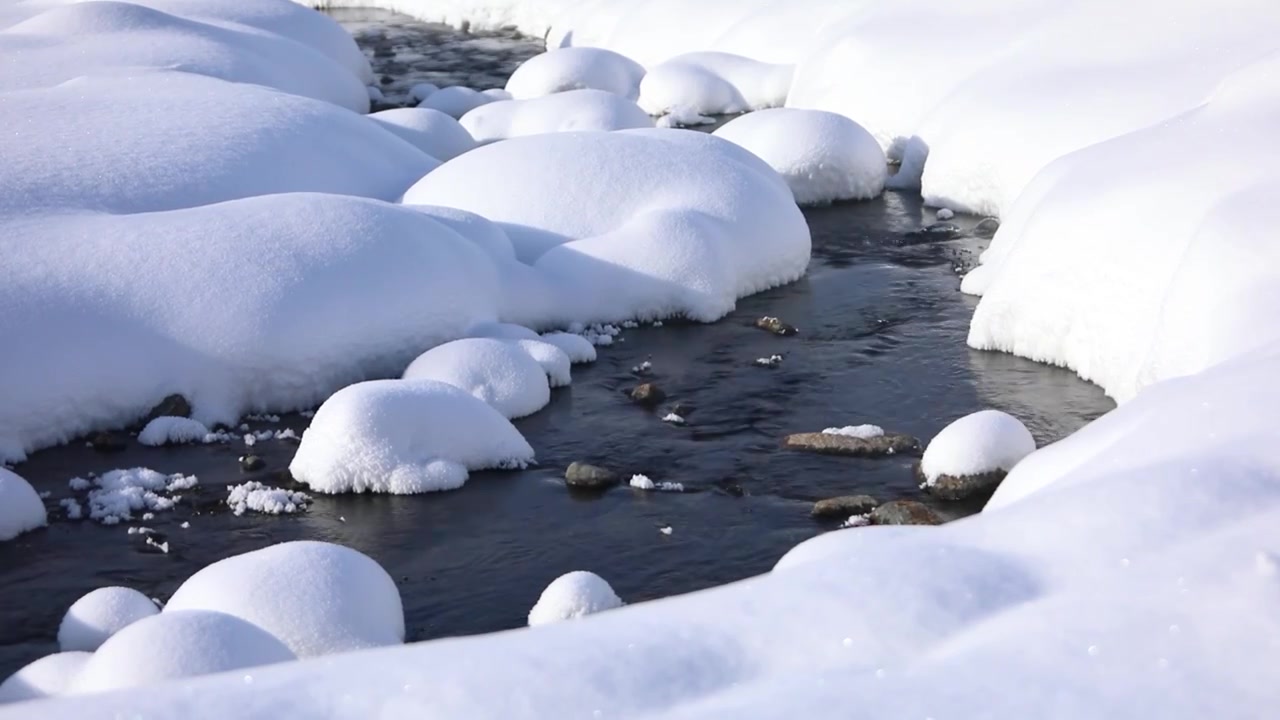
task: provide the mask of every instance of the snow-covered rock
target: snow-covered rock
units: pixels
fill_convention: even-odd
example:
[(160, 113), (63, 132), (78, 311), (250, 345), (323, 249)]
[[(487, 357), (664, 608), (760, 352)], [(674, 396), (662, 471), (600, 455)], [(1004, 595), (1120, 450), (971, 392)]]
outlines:
[(867, 439), (881, 437), (885, 435), (885, 431), (879, 426), (867, 424), (853, 426), (833, 427), (827, 428), (822, 431), (823, 434), (838, 435), (863, 439)]
[(410, 89), (409, 96), (420, 103), (432, 94), (440, 89), (438, 86), (432, 83), (419, 83), (413, 85)]
[(150, 421), (138, 434), (137, 439), (140, 444), (151, 446), (161, 446), (169, 444), (181, 444), (197, 442), (202, 442), (210, 432), (204, 424), (189, 418), (169, 416), (160, 416)]
[(572, 383), (571, 370), (571, 361), (567, 353), (555, 344), (545, 342), (540, 338), (536, 340), (526, 339), (512, 340), (506, 341), (517, 346), (535, 360), (545, 372), (551, 388), (566, 386)]
[(764, 63), (742, 56), (718, 52), (696, 52), (678, 56), (651, 68), (641, 81), (639, 105), (651, 115), (662, 115), (675, 110), (709, 115), (738, 113), (782, 106), (786, 100), (794, 69), (793, 65)]
[(568, 357), (573, 364), (595, 362), (597, 358), (597, 352), (595, 346), (580, 334), (561, 332), (543, 333), (539, 338), (542, 341), (560, 348)]
[(177, 589), (161, 616), (182, 615), (191, 611), (211, 611), (228, 614), (259, 627), (285, 644), (299, 659), (403, 643), (405, 630), (401, 599), (394, 581), (377, 562), (356, 550), (325, 542), (297, 541), (282, 543), (221, 560), (195, 573)]
[(573, 571), (559, 577), (546, 587), (528, 616), (528, 625), (535, 626), (575, 619), (591, 614), (620, 607), (624, 604), (606, 581), (596, 574), (586, 571)]
[(26, 480), (10, 470), (0, 467), (0, 541), (10, 540), (25, 532), (47, 525), (47, 514), (40, 496)]
[[(523, 467), (534, 460), (534, 451), (505, 417), (477, 397), (448, 383), (426, 380), (389, 380), (358, 383), (333, 394), (317, 411), (289, 468), (295, 478), (324, 493), (375, 492), (406, 494), (458, 488), (465, 482), (468, 470)], [(526, 356), (532, 364), (545, 387), (545, 373)]]
[(923, 455), (920, 468), (926, 484), (934, 483), (942, 476), (958, 478), (1012, 470), (1016, 464), (1036, 449), (1035, 441), (1031, 434), (1017, 418), (997, 410), (983, 410), (965, 416), (950, 423), (930, 441)]
[(422, 107), (410, 108), (395, 108), (374, 113), (368, 116), (383, 127), (437, 160), (445, 162), (474, 148), (477, 143), (463, 126), (454, 118), (440, 111)]
[(579, 89), (529, 99), (501, 101), (483, 105), (466, 113), (460, 120), (461, 125), (478, 143), (483, 144), (520, 136), (573, 131), (606, 131), (653, 127), (653, 120), (632, 101), (622, 96), (596, 89)]
[(66, 611), (58, 630), (58, 641), (61, 651), (95, 651), (109, 638), (127, 626), (160, 611), (153, 601), (141, 592), (127, 587), (105, 587), (94, 590), (80, 598)]
[(874, 198), (882, 192), (887, 178), (886, 156), (875, 138), (855, 122), (835, 113), (789, 108), (774, 108), (751, 113), (734, 119), (715, 131), (714, 135), (738, 144), (762, 159), (784, 177), (800, 205), (809, 205), (841, 200)]
[(228, 495), (226, 503), (237, 516), (250, 512), (276, 515), (283, 514), (291, 514), (302, 511), (311, 498), (303, 493), (265, 485), (255, 480), (233, 486), (228, 486)]
[(439, 111), (455, 119), (462, 117), (476, 108), (499, 99), (467, 87), (452, 86), (437, 90), (421, 101), (417, 107)]
[(70, 690), (83, 667), (92, 655), (88, 652), (74, 651), (50, 654), (26, 665), (0, 683), (0, 705), (61, 695)]
[(527, 350), (512, 342), (486, 338), (466, 338), (439, 345), (423, 353), (408, 366), (403, 376), (406, 381), (429, 380), (443, 382), (466, 391), (491, 406), (508, 419), (523, 417), (538, 411), (551, 400), (547, 372)]
[(202, 610), (167, 610), (162, 613), (133, 623), (111, 637), (84, 663), (71, 690), (75, 694), (92, 693), (150, 685), (168, 680), (205, 675), (296, 660), (295, 654), (278, 639), (259, 626), (225, 613)]
[(594, 89), (618, 95), (633, 101), (639, 97), (639, 85), (645, 73), (643, 66), (620, 54), (599, 48), (585, 47), (566, 47), (551, 49), (526, 61), (517, 68), (506, 83), (506, 89), (514, 99), (525, 100), (577, 89)]

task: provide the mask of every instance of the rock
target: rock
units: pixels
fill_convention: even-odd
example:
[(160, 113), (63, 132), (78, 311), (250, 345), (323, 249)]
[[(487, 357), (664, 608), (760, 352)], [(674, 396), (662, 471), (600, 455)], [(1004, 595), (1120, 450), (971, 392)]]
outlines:
[(871, 512), (880, 504), (873, 497), (866, 495), (852, 495), (850, 496), (841, 496), (820, 500), (814, 504), (811, 513), (812, 517), (845, 519), (853, 515), (863, 515)]
[(918, 464), (916, 464), (916, 473), (921, 482), (922, 489), (941, 500), (958, 501), (982, 495), (990, 495), (1008, 474), (1005, 470), (999, 470), (973, 475), (962, 476), (940, 475), (932, 483), (926, 482)]
[(598, 490), (610, 487), (618, 483), (620, 478), (614, 473), (607, 469), (581, 462), (574, 462), (567, 468), (565, 475), (566, 485), (572, 488)]
[(645, 383), (636, 387), (630, 392), (629, 396), (632, 401), (643, 406), (650, 408), (655, 407), (666, 399), (666, 394), (655, 383)]
[(789, 336), (797, 334), (797, 328), (780, 320), (778, 317), (764, 316), (757, 320), (755, 324), (758, 328), (766, 330), (780, 336)]
[(877, 457), (898, 454), (912, 454), (921, 452), (920, 441), (912, 436), (898, 433), (886, 433), (880, 436), (865, 438), (817, 432), (793, 434), (786, 437), (783, 442), (784, 448), (818, 453), (860, 457)]
[(159, 417), (174, 417), (189, 418), (192, 411), (190, 404), (182, 394), (171, 394), (151, 409), (143, 421), (144, 425)]
[(240, 464), (243, 471), (254, 471), (264, 468), (266, 463), (260, 456), (251, 454), (240, 457)]
[(102, 453), (110, 453), (119, 452), (125, 450), (127, 446), (126, 441), (123, 436), (117, 433), (107, 432), (97, 432), (89, 437), (88, 442), (95, 451)]
[(896, 500), (881, 505), (872, 511), (870, 517), (871, 524), (876, 525), (941, 525), (944, 521), (934, 510), (919, 502), (910, 500)]
[(685, 403), (676, 403), (671, 406), (671, 412), (682, 417), (686, 418), (695, 411), (694, 407)]

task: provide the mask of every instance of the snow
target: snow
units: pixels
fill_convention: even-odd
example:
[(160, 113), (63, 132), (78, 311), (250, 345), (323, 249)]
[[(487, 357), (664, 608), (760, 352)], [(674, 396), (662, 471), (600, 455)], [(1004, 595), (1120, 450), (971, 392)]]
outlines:
[(275, 637), (258, 626), (224, 613), (199, 610), (168, 610), (130, 625), (106, 641), (84, 664), (72, 688), (72, 693), (81, 694), (148, 685), (167, 680), (197, 676), (291, 661), (296, 659), (293, 653)]
[(106, 525), (113, 525), (133, 519), (133, 513), (139, 511), (159, 512), (171, 510), (181, 498), (180, 492), (194, 488), (198, 483), (196, 476), (185, 476), (180, 473), (166, 475), (151, 469), (139, 467), (128, 469), (117, 469), (89, 479), (73, 478), (69, 484), (73, 490), (89, 489), (86, 500), (89, 518)]
[(29, 483), (23, 478), (10, 470), (0, 467), (0, 541), (10, 540), (25, 532), (47, 525), (47, 514), (40, 497)]
[(951, 210), (946, 208), (941, 208), (936, 211), (935, 216), (938, 221), (945, 221), (950, 220), (955, 217), (955, 213)]
[(667, 109), (666, 113), (656, 121), (656, 126), (662, 128), (676, 128), (712, 124), (716, 123), (716, 118), (709, 116), (703, 115), (686, 107), (677, 107)]
[(684, 425), (686, 422), (685, 418), (673, 412), (669, 412), (661, 418), (662, 421), (674, 425)]
[(159, 612), (155, 604), (145, 595), (133, 589), (124, 587), (103, 587), (90, 592), (73, 603), (64, 616), (58, 630), (58, 643), (61, 651), (95, 651), (109, 638), (127, 626)]
[(474, 148), (477, 143), (456, 119), (440, 111), (422, 107), (384, 110), (367, 116), (382, 127), (415, 146), (424, 153), (440, 161), (445, 162)]
[(831, 434), (863, 439), (867, 439), (884, 436), (885, 432), (880, 426), (868, 424), (860, 424), (862, 425), (825, 428), (822, 432), (825, 434)]
[(161, 616), (180, 615), (194, 610), (226, 613), (265, 630), (286, 645), (299, 659), (403, 643), (405, 630), (400, 595), (393, 580), (379, 564), (362, 553), (340, 545), (313, 541), (297, 541), (282, 543), (221, 560), (195, 573), (177, 589)]
[(429, 109), (438, 111), (456, 119), (461, 118), (474, 109), (498, 99), (467, 87), (454, 86), (440, 89), (432, 93), (419, 104), (419, 108)]
[(652, 115), (661, 115), (676, 110), (706, 115), (731, 114), (782, 106), (786, 100), (794, 69), (793, 65), (764, 63), (742, 56), (720, 52), (696, 52), (675, 57), (650, 68), (641, 83), (639, 105)]
[(606, 131), (653, 127), (653, 120), (630, 99), (601, 90), (581, 89), (568, 91), (531, 99), (498, 101), (475, 108), (461, 117), (460, 124), (480, 145), (514, 137), (572, 131)]
[(550, 391), (547, 373), (535, 358), (526, 350), (513, 342), (484, 338), (467, 338), (443, 344), (429, 350), (414, 360), (404, 372), (404, 379), (409, 381), (428, 380), (443, 382), (465, 391), (488, 404), (508, 419), (523, 417), (538, 411), (550, 401)]
[(410, 89), (409, 96), (420, 103), (432, 94), (440, 89), (438, 86), (432, 83), (416, 83)]
[(761, 158), (784, 177), (799, 204), (810, 205), (842, 200), (865, 200), (878, 196), (884, 188), (887, 176), (886, 157), (875, 138), (855, 122), (835, 113), (789, 108), (774, 108), (751, 113), (734, 119), (715, 131), (714, 135), (739, 145)]
[(137, 435), (138, 442), (144, 445), (153, 446), (161, 446), (171, 444), (181, 444), (205, 441), (206, 436), (210, 435), (210, 431), (204, 424), (188, 418), (168, 416), (161, 416), (150, 421)]
[[(509, 421), (487, 404), (455, 386), (431, 380), (388, 380), (357, 383), (336, 393), (319, 408), (289, 468), (294, 478), (323, 493), (378, 492), (405, 494), (454, 489), (464, 484), (469, 470), (523, 467), (534, 460), (533, 450)], [(546, 384), (544, 372), (533, 362), (541, 383)]]
[(87, 652), (61, 652), (45, 656), (26, 665), (0, 683), (0, 705), (60, 695), (69, 690), (91, 655)]
[(559, 332), (543, 333), (539, 338), (543, 342), (559, 347), (568, 357), (573, 364), (595, 362), (597, 358), (597, 352), (593, 344), (581, 335), (573, 333)]
[(513, 323), (488, 322), (475, 324), (466, 331), (467, 337), (480, 338), (486, 338), (502, 340), (540, 340), (538, 333), (525, 326)]
[(311, 498), (305, 494), (265, 485), (255, 480), (233, 486), (227, 486), (228, 494), (226, 503), (237, 516), (252, 512), (275, 515), (302, 512)]
[(573, 571), (557, 578), (543, 591), (528, 617), (528, 625), (536, 626), (581, 618), (588, 615), (621, 607), (623, 603), (604, 579), (589, 571)]
[(1017, 418), (997, 410), (983, 410), (965, 416), (950, 423), (930, 441), (923, 455), (920, 468), (928, 485), (944, 475), (957, 478), (1011, 470), (1024, 458), (1036, 450), (1036, 443), (1031, 434)]
[(546, 373), (550, 388), (562, 387), (571, 384), (571, 361), (568, 355), (556, 345), (546, 342), (540, 338), (536, 340), (527, 339), (511, 340), (506, 341), (522, 350), (537, 362)]
[(636, 489), (648, 491), (675, 492), (684, 492), (684, 487), (682, 483), (678, 483), (665, 481), (656, 483), (646, 475), (641, 474), (637, 474), (632, 476), (629, 482), (629, 486)]
[(639, 97), (639, 85), (645, 73), (644, 67), (620, 54), (604, 49), (588, 47), (567, 47), (551, 49), (526, 61), (516, 69), (507, 82), (506, 89), (515, 100), (525, 100), (578, 89), (594, 89), (614, 94), (633, 101)]

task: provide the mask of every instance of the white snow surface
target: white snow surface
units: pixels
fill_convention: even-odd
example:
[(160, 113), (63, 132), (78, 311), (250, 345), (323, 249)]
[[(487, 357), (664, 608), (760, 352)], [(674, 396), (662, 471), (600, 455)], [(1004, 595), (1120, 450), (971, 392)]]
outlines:
[(525, 100), (578, 89), (593, 89), (610, 93), (635, 101), (639, 95), (639, 85), (645, 73), (644, 67), (623, 55), (604, 49), (588, 47), (553, 48), (522, 63), (509, 78), (505, 88), (515, 100)]
[(492, 407), (508, 419), (523, 417), (538, 411), (550, 401), (550, 388), (547, 372), (527, 350), (514, 342), (487, 338), (465, 338), (440, 345), (428, 350), (412, 362), (404, 372), (403, 378), (407, 381), (428, 380), (446, 383), (469, 393)]
[(73, 490), (88, 489), (87, 502), (89, 518), (105, 525), (113, 525), (134, 519), (134, 512), (151, 513), (171, 510), (181, 497), (180, 493), (198, 484), (198, 479), (195, 475), (185, 476), (180, 473), (167, 475), (148, 468), (137, 467), (128, 469), (116, 469), (88, 479), (74, 478), (68, 482)]
[(560, 576), (545, 588), (528, 617), (528, 625), (536, 626), (580, 618), (588, 615), (621, 607), (623, 603), (605, 580), (598, 575), (587, 571), (574, 571)]
[[(447, 383), (430, 380), (382, 380), (354, 384), (332, 395), (317, 411), (289, 468), (296, 479), (323, 493), (374, 492), (405, 494), (454, 489), (466, 482), (468, 470), (521, 468), (535, 460), (532, 448), (503, 415), (470, 393)], [(541, 383), (546, 386), (545, 373), (523, 353), (533, 366)]]
[(369, 118), (437, 160), (445, 162), (474, 148), (477, 143), (463, 126), (454, 118), (442, 112), (424, 107), (390, 109), (371, 114)]
[(418, 104), (419, 108), (435, 110), (456, 119), (461, 118), (474, 109), (499, 99), (467, 87), (457, 86), (451, 86), (434, 91)]
[(764, 63), (734, 54), (717, 52), (697, 52), (678, 56), (649, 69), (640, 84), (639, 105), (652, 115), (662, 115), (676, 110), (706, 115), (731, 114), (782, 106), (786, 100), (794, 69), (792, 65)]
[(594, 345), (580, 334), (561, 332), (543, 333), (539, 338), (543, 342), (559, 347), (567, 356), (572, 364), (596, 362), (597, 352)]
[(203, 442), (210, 432), (204, 424), (190, 418), (167, 416), (160, 416), (150, 421), (137, 435), (137, 439), (140, 444), (151, 446), (161, 446), (171, 444), (181, 444), (197, 442)]
[(95, 651), (109, 638), (127, 626), (159, 612), (159, 608), (144, 594), (131, 588), (114, 586), (96, 589), (79, 598), (65, 613), (58, 630), (58, 643), (61, 651)]
[(460, 120), (462, 127), (481, 145), (514, 137), (572, 131), (606, 131), (654, 127), (652, 119), (632, 101), (622, 96), (596, 89), (578, 89), (535, 98), (498, 101), (483, 105), (467, 112)]
[(0, 684), (0, 705), (61, 695), (71, 688), (84, 665), (92, 655), (88, 652), (74, 651), (54, 653), (38, 659), (26, 665), (11, 675)]
[(684, 488), (683, 484), (669, 481), (656, 482), (647, 476), (642, 474), (637, 474), (632, 476), (628, 483), (630, 487), (641, 490), (648, 491), (675, 492), (683, 492)]
[(237, 485), (227, 487), (228, 493), (226, 503), (237, 517), (248, 512), (276, 515), (302, 512), (310, 499), (306, 494), (266, 485), (255, 480)]
[(799, 205), (810, 205), (842, 200), (862, 200), (874, 198), (882, 192), (887, 178), (886, 156), (875, 138), (855, 122), (835, 113), (791, 108), (774, 108), (751, 113), (734, 119), (716, 130), (714, 135), (739, 145), (761, 158), (786, 179)]
[(401, 599), (394, 581), (378, 563), (354, 549), (314, 540), (282, 543), (221, 560), (195, 573), (181, 585), (165, 607), (162, 617), (197, 610), (225, 613), (257, 626), (281, 641), (300, 659), (403, 643), (405, 630)]
[(973, 476), (991, 472), (1012, 470), (1018, 462), (1036, 450), (1035, 439), (1020, 420), (1004, 412), (990, 409), (969, 414), (950, 423), (930, 441), (923, 455), (920, 468), (927, 484), (935, 482), (942, 475), (957, 477)]
[(10, 540), (25, 532), (47, 525), (47, 513), (39, 495), (25, 479), (10, 470), (0, 467), (0, 541)]
[(845, 436), (863, 439), (867, 439), (884, 436), (885, 432), (880, 426), (869, 424), (861, 424), (854, 426), (832, 427), (824, 429), (821, 433)]
[(567, 386), (572, 383), (571, 368), (571, 361), (567, 353), (556, 345), (545, 341), (540, 338), (536, 340), (528, 339), (509, 340), (508, 343), (515, 345), (536, 361), (546, 373), (550, 388)]

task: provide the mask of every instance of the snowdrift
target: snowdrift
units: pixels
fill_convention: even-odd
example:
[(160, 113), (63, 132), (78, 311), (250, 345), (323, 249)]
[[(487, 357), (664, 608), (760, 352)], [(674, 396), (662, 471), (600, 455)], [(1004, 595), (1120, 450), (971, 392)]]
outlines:
[(624, 97), (600, 90), (581, 89), (562, 92), (532, 99), (499, 101), (484, 105), (470, 111), (460, 119), (461, 124), (477, 143), (484, 144), (514, 137), (559, 132), (582, 131), (607, 131), (654, 127), (651, 118), (633, 102)]

